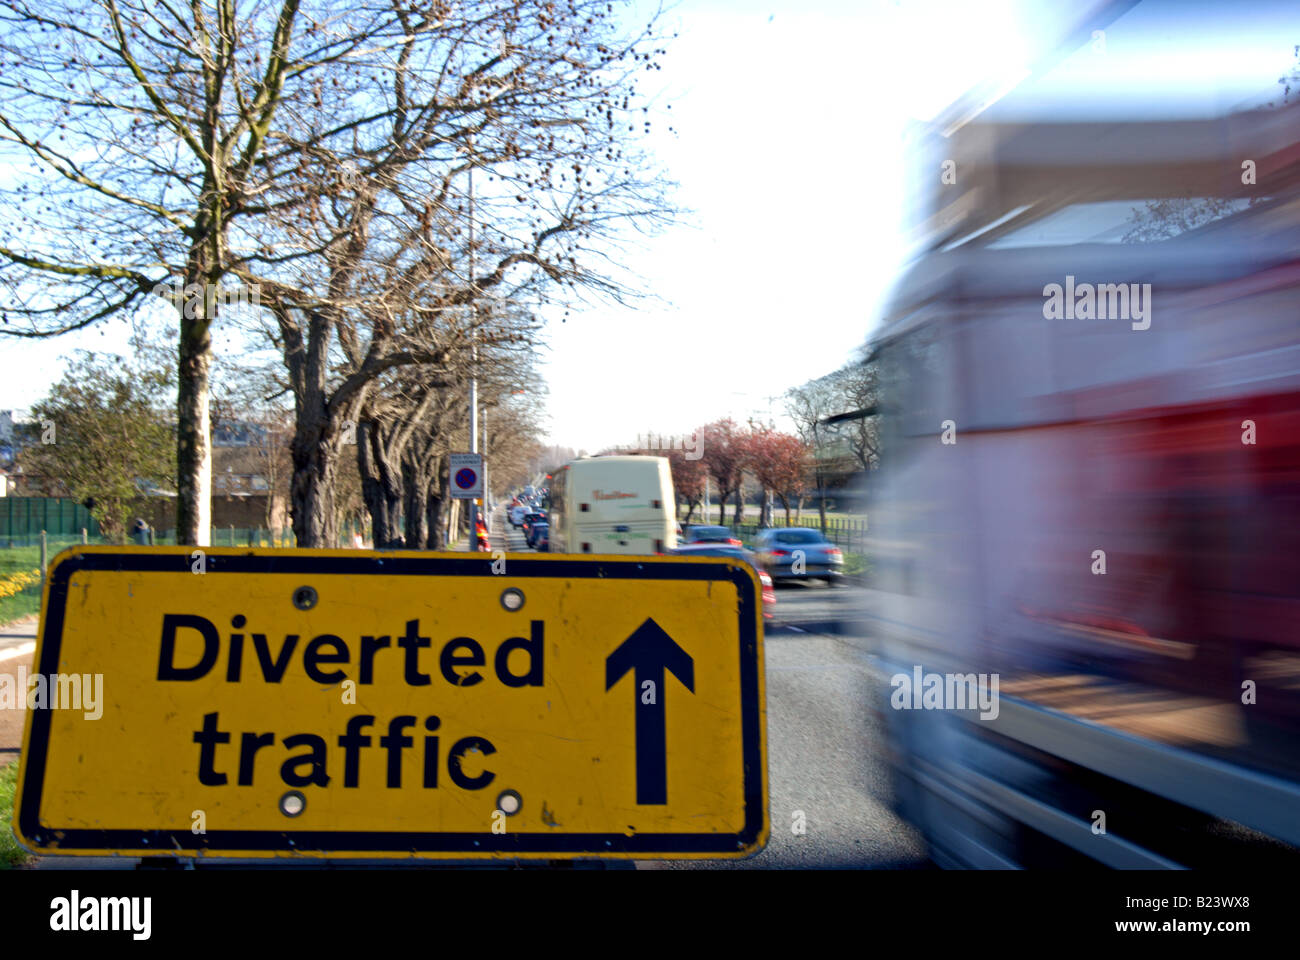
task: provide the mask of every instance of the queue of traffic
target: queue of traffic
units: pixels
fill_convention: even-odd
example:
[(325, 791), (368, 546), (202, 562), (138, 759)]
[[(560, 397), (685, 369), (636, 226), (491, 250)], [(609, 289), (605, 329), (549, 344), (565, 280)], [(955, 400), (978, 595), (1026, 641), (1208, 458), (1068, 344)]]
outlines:
[(774, 585), (776, 581), (821, 580), (832, 586), (843, 582), (843, 554), (818, 531), (810, 528), (763, 529), (758, 535), (752, 551), (727, 527), (701, 524), (682, 526), (676, 519), (676, 501), (668, 459), (650, 456), (606, 456), (573, 460), (554, 473), (547, 488), (527, 487), (513, 498), (507, 512), (510, 524), (523, 532), (528, 546), (541, 552), (732, 557), (750, 565), (762, 584), (765, 617), (776, 600)]

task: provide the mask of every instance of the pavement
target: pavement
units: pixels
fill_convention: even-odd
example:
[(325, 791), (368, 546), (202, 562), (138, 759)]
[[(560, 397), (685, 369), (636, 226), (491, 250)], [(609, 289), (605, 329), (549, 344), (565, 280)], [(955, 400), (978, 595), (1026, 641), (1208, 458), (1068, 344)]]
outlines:
[[(31, 616), (0, 627), (0, 673), (16, 678), (21, 667), (30, 675), (32, 670), (38, 622), (37, 616)], [(5, 764), (11, 759), (16, 759), (21, 749), (26, 713), (25, 702), (14, 709), (0, 709), (0, 764)]]

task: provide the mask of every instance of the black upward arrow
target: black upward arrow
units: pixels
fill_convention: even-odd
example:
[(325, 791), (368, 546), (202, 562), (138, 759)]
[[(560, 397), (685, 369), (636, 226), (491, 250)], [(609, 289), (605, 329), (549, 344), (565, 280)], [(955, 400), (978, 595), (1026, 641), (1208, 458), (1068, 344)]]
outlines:
[[(635, 720), (637, 805), (666, 804), (666, 770), (667, 766), (664, 673), (666, 667), (689, 691), (694, 692), (693, 660), (653, 619), (648, 618), (606, 659), (606, 690), (610, 690), (630, 669), (635, 671)], [(645, 681), (653, 681), (653, 703), (641, 702)]]

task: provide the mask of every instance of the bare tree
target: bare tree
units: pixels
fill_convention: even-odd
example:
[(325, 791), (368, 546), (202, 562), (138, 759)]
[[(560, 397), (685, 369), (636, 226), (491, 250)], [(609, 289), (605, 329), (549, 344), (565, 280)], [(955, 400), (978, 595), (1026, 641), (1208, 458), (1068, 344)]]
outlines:
[(531, 342), (537, 322), (501, 324), (559, 295), (570, 301), (585, 291), (621, 298), (632, 290), (609, 264), (607, 248), (625, 222), (647, 227), (670, 214), (658, 179), (645, 180), (623, 124), (635, 106), (632, 68), (653, 67), (647, 36), (616, 45), (610, 4), (479, 1), (441, 22), (436, 30), (404, 36), (392, 51), (384, 102), (394, 104), (389, 125), (342, 142), (319, 138), (290, 145), (273, 161), (296, 164), (287, 197), (259, 227), (263, 232), (237, 275), (262, 291), (277, 324), (271, 332), (289, 368), (296, 408), (294, 522), (301, 544), (319, 539), (340, 441), (349, 423), (373, 422), (365, 438), (376, 457), (371, 467), (396, 479), (400, 450), (413, 437), (411, 423), (386, 432), (379, 420), (362, 416), (390, 374), (405, 366), (422, 366), (446, 389), (471, 342), (482, 348)]
[(785, 396), (785, 406), (787, 414), (795, 424), (799, 438), (812, 453), (812, 470), (818, 501), (821, 529), (824, 534), (827, 528), (826, 507), (826, 490), (829, 480), (823, 448), (825, 429), (823, 422), (827, 417), (840, 412), (842, 403), (833, 375), (813, 380), (788, 391)]
[(574, 448), (557, 445), (541, 447), (527, 463), (527, 473), (530, 477), (536, 475), (554, 471), (568, 462), (585, 455), (585, 451), (575, 450)]
[[(790, 499), (802, 496), (805, 478), (808, 471), (809, 452), (806, 446), (795, 436), (769, 428), (757, 430), (757, 449), (751, 464), (752, 471), (761, 488), (772, 492), (781, 502), (786, 514), (786, 525), (791, 524)], [(764, 523), (771, 524), (771, 516), (766, 516)]]
[[(368, 278), (355, 276), (372, 217), (387, 212), (377, 193), (397, 194), (402, 170), (422, 178), (419, 194), (466, 229), (463, 184), (470, 169), (492, 170), (482, 206), (516, 204), (521, 213), (509, 223), (484, 213), (486, 272), (460, 267), (430, 309), (470, 302), (488, 288), (517, 286), (513, 268), (534, 266), (549, 282), (619, 294), (623, 289), (608, 269), (582, 263), (584, 244), (625, 222), (662, 211), (655, 180), (639, 176), (644, 165), (625, 145), (634, 97), (632, 74), (654, 66), (650, 33), (619, 43), (613, 4), (524, 0), (318, 2), (305, 14), (299, 0), (195, 3), (183, 9), (136, 0), (35, 3), (11, 0), (1, 12), (0, 139), (31, 160), (33, 169), (5, 192), (17, 214), (0, 243), (0, 281), (11, 295), (3, 332), (24, 336), (51, 336), (90, 325), (146, 299), (166, 279), (179, 313), (178, 537), (189, 544), (206, 541), (211, 482), (209, 390), (212, 326), (226, 300), (218, 285), (229, 274), (277, 285), (271, 299), (282, 331), (300, 409), (295, 444), (294, 523), (323, 526), (339, 429), (373, 376), (401, 362), (392, 350), (356, 362), (341, 397), (325, 389), (337, 319), (336, 286), (354, 296)], [(290, 229), (319, 215), (321, 197), (339, 201), (341, 229), (321, 243), (293, 246)], [(311, 283), (291, 268), (314, 257), (318, 265)], [(437, 259), (432, 244), (417, 259)]]
[(686, 516), (682, 520), (683, 524), (690, 522), (697, 507), (702, 507), (707, 473), (706, 464), (702, 458), (688, 459), (684, 450), (671, 449), (664, 452), (670, 464), (675, 494), (687, 508)]
[(541, 412), (535, 401), (523, 400), (513, 391), (492, 409), (486, 454), (489, 480), (494, 495), (526, 485), (533, 474), (527, 466), (536, 457), (543, 446), (541, 439), (543, 432)]
[(880, 450), (878, 405), (880, 390), (880, 380), (877, 365), (870, 358), (867, 349), (862, 348), (857, 357), (831, 376), (838, 392), (837, 401), (841, 408), (830, 415), (829, 433), (845, 440), (860, 470), (872, 470), (879, 466)]
[[(508, 398), (523, 386), (534, 396), (542, 391), (540, 380), (533, 368), (533, 353), (528, 350), (511, 350), (502, 341), (480, 345), (472, 353), (467, 349), (442, 367), (405, 367), (378, 382), (361, 407), (357, 461), (377, 546), (394, 546), (401, 542), (413, 547), (437, 546), (447, 495), (447, 460), (453, 436), (462, 434), (468, 428), (468, 382), (471, 375), (479, 379), (479, 403), (484, 407), (508, 408)], [(503, 419), (498, 432), (498, 449), (509, 450), (521, 418)]]
[(732, 419), (727, 418), (702, 426), (697, 432), (704, 450), (703, 460), (709, 475), (717, 486), (719, 510), (719, 524), (725, 524), (726, 500), (734, 494), (738, 494), (741, 485), (747, 452), (744, 448), (737, 425)]
[(98, 0), (88, 3), (7, 1), (1, 14), (0, 139), (32, 164), (5, 193), (15, 216), (0, 241), (0, 279), (11, 299), (2, 332), (18, 336), (53, 336), (89, 326), (162, 293), (175, 303), (179, 319), (177, 417), (177, 542), (205, 544), (209, 535), (211, 476), (209, 384), (212, 361), (211, 328), (226, 301), (220, 282), (238, 260), (238, 222), (264, 213), (266, 199), (286, 167), (271, 160), (284, 151), (283, 122), (296, 131), (291, 140), (308, 143), (330, 136), (329, 124), (304, 125), (300, 119), (312, 112), (335, 123), (356, 119), (359, 86), (331, 85), (326, 79), (370, 59), (366, 48), (402, 35), (412, 12), (400, 4), (317, 3), (311, 16), (300, 12), (300, 0), (260, 0), (243, 6), (227, 0), (176, 7), (142, 0)]

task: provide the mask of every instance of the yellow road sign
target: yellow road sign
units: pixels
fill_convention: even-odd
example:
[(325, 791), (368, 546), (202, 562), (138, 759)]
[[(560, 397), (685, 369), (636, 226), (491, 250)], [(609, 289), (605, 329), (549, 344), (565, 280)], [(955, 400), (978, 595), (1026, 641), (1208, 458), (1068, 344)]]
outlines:
[(768, 835), (761, 592), (751, 568), (726, 558), (482, 555), (355, 551), (81, 547), (60, 553), (49, 571), (32, 681), (15, 829), (25, 846), (46, 853), (254, 857), (739, 857), (760, 851)]

